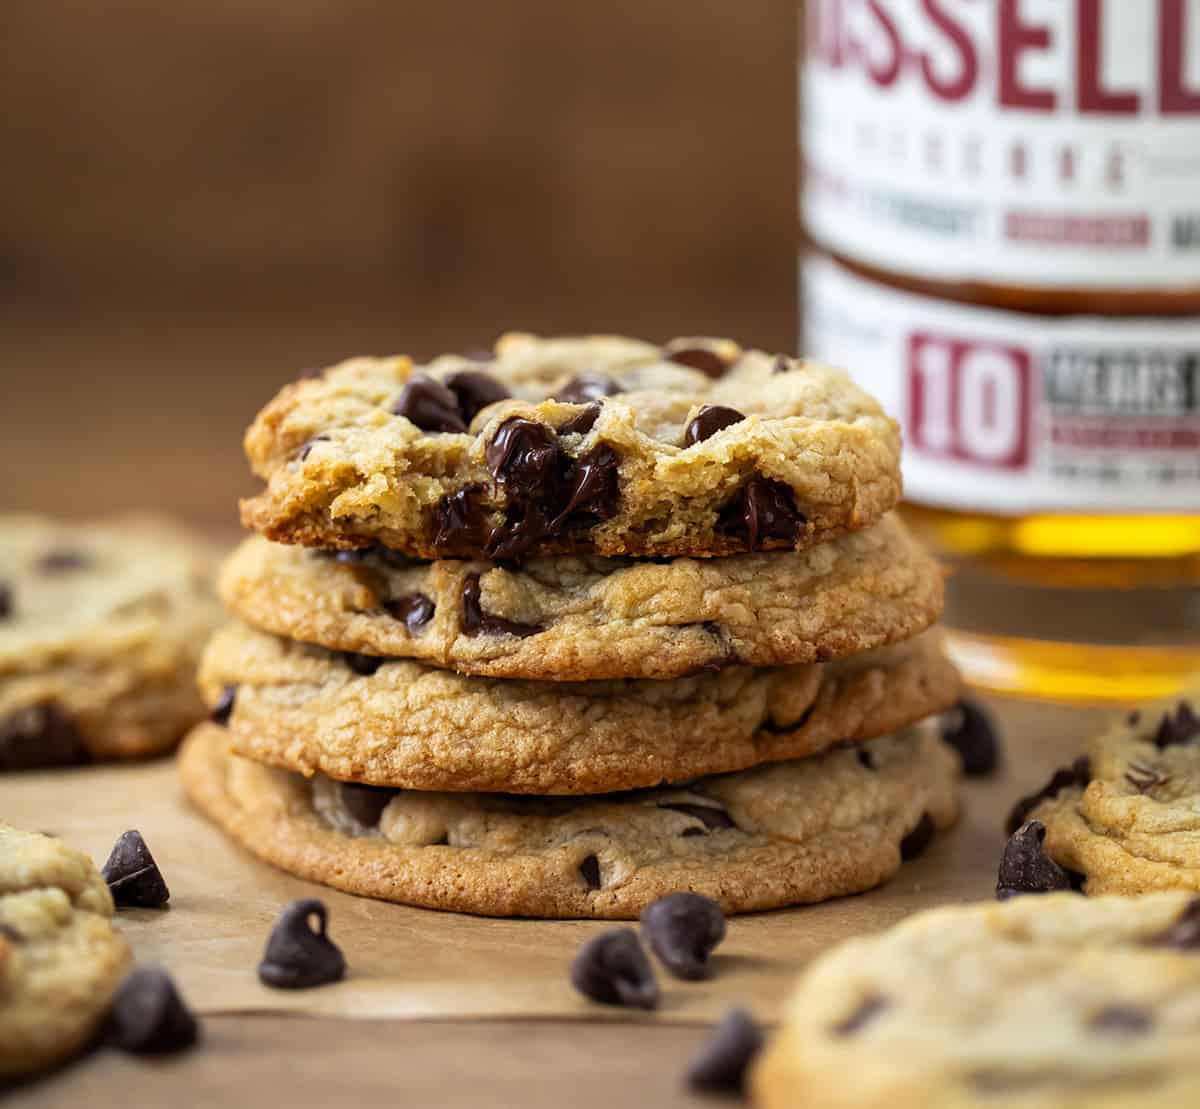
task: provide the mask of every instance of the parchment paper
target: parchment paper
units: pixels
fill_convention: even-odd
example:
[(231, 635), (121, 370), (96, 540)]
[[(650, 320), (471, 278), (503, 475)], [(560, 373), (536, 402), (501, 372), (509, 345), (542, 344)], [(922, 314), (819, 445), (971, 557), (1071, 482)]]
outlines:
[[(358, 898), (289, 877), (240, 850), (186, 804), (170, 759), (147, 765), (0, 776), (0, 817), (17, 826), (59, 834), (102, 864), (118, 834), (134, 826), (143, 833), (171, 889), (169, 909), (120, 911), (119, 920), (141, 962), (160, 962), (169, 968), (192, 1006), (201, 1012), (283, 1011), (365, 1018), (585, 1017), (630, 1020), (631, 1013), (586, 1002), (569, 987), (565, 970), (578, 945), (610, 923), (499, 920), (414, 909)], [(923, 907), (991, 897), (1001, 848), (1003, 816), (1016, 796), (1042, 783), (1053, 767), (1074, 757), (1081, 740), (1102, 717), (1059, 708), (996, 704), (1008, 735), (1005, 771), (989, 781), (967, 783), (964, 820), (881, 890), (816, 906), (731, 918), (727, 939), (714, 959), (714, 978), (701, 984), (677, 982), (658, 967), (664, 1000), (654, 1020), (710, 1022), (734, 1003), (746, 1005), (761, 1019), (772, 1020), (799, 967), (837, 939), (882, 928)], [(349, 970), (346, 981), (310, 991), (277, 991), (261, 986), (254, 972), (273, 921), (282, 904), (302, 896), (321, 896), (330, 908), (330, 934), (346, 954)]]

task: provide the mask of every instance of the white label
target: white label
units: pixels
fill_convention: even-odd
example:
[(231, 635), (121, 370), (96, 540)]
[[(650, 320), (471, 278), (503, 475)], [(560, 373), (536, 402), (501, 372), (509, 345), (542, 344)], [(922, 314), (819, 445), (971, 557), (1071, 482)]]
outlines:
[(805, 160), (803, 212), (808, 231), (823, 246), (883, 269), (935, 279), (1031, 286), (1173, 288), (1200, 286), (1200, 0), (808, 0), (801, 136)]
[(906, 498), (923, 504), (1005, 514), (1024, 514), (1043, 511), (1200, 512), (1200, 320), (1114, 320), (1086, 317), (1053, 318), (965, 306), (901, 292), (858, 277), (827, 258), (813, 258), (803, 265), (805, 349), (815, 359), (846, 367), (905, 427), (904, 480)]

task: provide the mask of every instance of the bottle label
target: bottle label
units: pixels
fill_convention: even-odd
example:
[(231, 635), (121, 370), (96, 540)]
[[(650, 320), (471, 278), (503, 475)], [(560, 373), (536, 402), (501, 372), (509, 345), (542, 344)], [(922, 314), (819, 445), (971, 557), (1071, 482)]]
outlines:
[(822, 246), (881, 269), (933, 279), (1047, 287), (1180, 288), (1200, 286), (1200, 0), (807, 0), (801, 137), (805, 162), (803, 212), (808, 231)]
[(905, 428), (904, 478), (906, 498), (930, 506), (1017, 515), (1043, 511), (1200, 512), (1200, 318), (1111, 320), (1089, 317), (1054, 318), (968, 306), (902, 292), (859, 277), (828, 258), (813, 257), (803, 267), (803, 317), (806, 351), (811, 357), (848, 368)]

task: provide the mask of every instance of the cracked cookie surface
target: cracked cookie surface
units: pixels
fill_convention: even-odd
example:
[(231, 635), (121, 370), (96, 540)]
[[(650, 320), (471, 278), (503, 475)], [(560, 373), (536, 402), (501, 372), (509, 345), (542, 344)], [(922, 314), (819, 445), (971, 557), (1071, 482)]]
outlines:
[(784, 1010), (783, 1024), (752, 1072), (753, 1104), (769, 1109), (1112, 1109), (1132, 1105), (1160, 1108), (1192, 1106), (1200, 1092), (1200, 899), (1184, 894), (1158, 894), (1143, 898), (1088, 898), (1066, 893), (926, 911), (879, 935), (846, 942), (812, 963)]
[(874, 738), (950, 707), (959, 693), (958, 675), (933, 634), (835, 662), (774, 669), (735, 668), (667, 681), (621, 680), (563, 683), (470, 677), (411, 661), (340, 655), (288, 641), (234, 623), (215, 635), (202, 663), (201, 684), (209, 704), (217, 705), (227, 689), (234, 689), (228, 723), (230, 744), (240, 755), (285, 768), (371, 784), (430, 790), (563, 794), (595, 793), (647, 787), (784, 759), (801, 758), (842, 741)]
[(0, 825), (0, 1082), (50, 1067), (83, 1049), (103, 1021), (112, 997), (131, 962), (128, 944), (112, 926), (113, 902), (105, 882), (89, 858), (52, 837)]
[(958, 759), (929, 725), (804, 759), (704, 779), (679, 787), (579, 798), (547, 798), (369, 789), (266, 767), (230, 754), (225, 729), (206, 723), (189, 734), (180, 752), (183, 784), (192, 802), (253, 854), (291, 873), (357, 894), (431, 908), (498, 916), (628, 919), (669, 891), (690, 890), (715, 898), (728, 913), (819, 901), (872, 888), (893, 875), (918, 838), (923, 847), (933, 829), (950, 826), (958, 812)]
[(476, 357), (446, 355), (421, 368), (407, 358), (356, 358), (286, 387), (262, 410), (245, 436), (246, 455), (267, 489), (242, 503), (242, 522), (270, 538), (309, 546), (355, 548), (375, 543), (416, 556), (514, 559), (564, 553), (653, 556), (706, 556), (808, 547), (839, 533), (868, 526), (896, 504), (900, 493), (898, 426), (841, 369), (740, 348), (729, 340), (677, 340), (662, 347), (619, 337), (545, 339), (513, 333)]
[(168, 749), (205, 711), (195, 688), (195, 671), (206, 636), (222, 622), (221, 609), (212, 592), (216, 558), (191, 533), (158, 518), (138, 516), (72, 525), (32, 516), (0, 516), (0, 771), (144, 756)]
[(284, 637), (337, 649), (383, 656), (415, 658), (468, 673), (498, 677), (573, 680), (623, 677), (665, 679), (731, 664), (774, 666), (822, 661), (906, 639), (932, 624), (941, 611), (943, 592), (941, 569), (894, 516), (806, 551), (653, 562), (586, 556), (562, 556), (528, 561), (518, 567), (452, 560), (417, 562), (378, 548), (349, 552), (324, 551), (248, 538), (228, 559), (220, 575), (220, 592), (228, 607), (247, 623)]

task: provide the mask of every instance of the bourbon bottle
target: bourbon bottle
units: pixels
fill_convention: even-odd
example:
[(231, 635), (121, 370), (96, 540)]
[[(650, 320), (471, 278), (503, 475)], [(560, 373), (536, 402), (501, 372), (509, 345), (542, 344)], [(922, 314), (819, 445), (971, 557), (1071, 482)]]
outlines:
[(951, 566), (947, 614), (952, 650), (972, 680), (989, 687), (1050, 697), (1131, 699), (1168, 694), (1200, 670), (1200, 0), (807, 0), (802, 50), (802, 334), (809, 354), (850, 368), (905, 426), (906, 513)]

